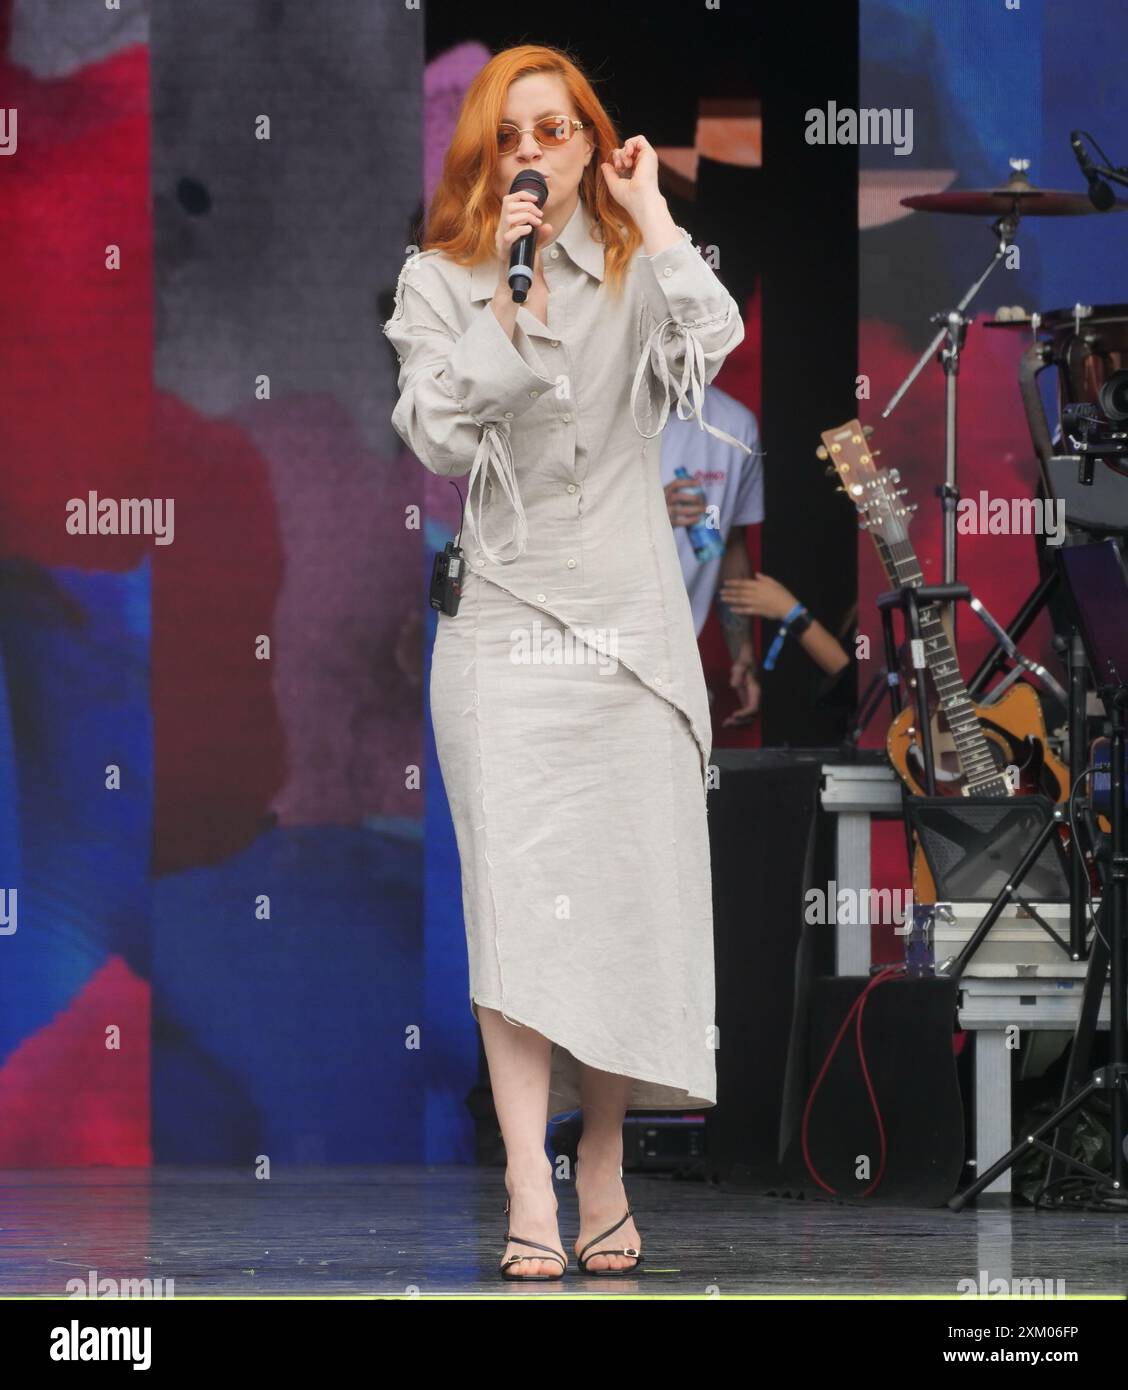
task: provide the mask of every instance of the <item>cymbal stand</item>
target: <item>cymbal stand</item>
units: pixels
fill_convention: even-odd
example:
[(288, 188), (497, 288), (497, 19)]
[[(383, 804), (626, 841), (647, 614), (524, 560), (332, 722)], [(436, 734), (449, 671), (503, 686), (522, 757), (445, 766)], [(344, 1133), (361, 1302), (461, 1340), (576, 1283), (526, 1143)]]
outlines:
[[(942, 509), (944, 567), (943, 582), (948, 585), (957, 582), (956, 530), (957, 510), (960, 496), (957, 473), (957, 422), (958, 378), (961, 354), (968, 326), (973, 320), (964, 313), (991, 273), (1001, 261), (1012, 244), (1021, 216), (1016, 198), (1010, 211), (1000, 216), (991, 226), (998, 243), (995, 252), (981, 275), (974, 281), (955, 308), (932, 316), (931, 322), (941, 324), (939, 330), (881, 413), (883, 418), (889, 417), (930, 359), (937, 355), (945, 373), (945, 475), (943, 485), (937, 489)], [(950, 617), (954, 637), (955, 614), (952, 610)]]

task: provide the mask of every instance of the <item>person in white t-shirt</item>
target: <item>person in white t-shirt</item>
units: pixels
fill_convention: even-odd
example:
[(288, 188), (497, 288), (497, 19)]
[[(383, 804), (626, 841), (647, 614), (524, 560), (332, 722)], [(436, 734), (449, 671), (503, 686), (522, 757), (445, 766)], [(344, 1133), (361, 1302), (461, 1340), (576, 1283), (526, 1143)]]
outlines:
[[(759, 710), (760, 694), (750, 620), (719, 602), (719, 586), (724, 582), (752, 577), (743, 528), (763, 521), (763, 478), (758, 426), (754, 412), (713, 384), (705, 388), (703, 417), (750, 447), (749, 454), (700, 429), (696, 419), (684, 420), (672, 410), (661, 439), (661, 477), (698, 637), (701, 633), (715, 597), (720, 605), (722, 625), (732, 661), (731, 684), (738, 690), (739, 708), (725, 720), (725, 724), (747, 723)], [(691, 528), (700, 522), (711, 528), (721, 543), (717, 554), (705, 560), (698, 559), (691, 537)], [(690, 479), (678, 479), (676, 469), (684, 467)]]

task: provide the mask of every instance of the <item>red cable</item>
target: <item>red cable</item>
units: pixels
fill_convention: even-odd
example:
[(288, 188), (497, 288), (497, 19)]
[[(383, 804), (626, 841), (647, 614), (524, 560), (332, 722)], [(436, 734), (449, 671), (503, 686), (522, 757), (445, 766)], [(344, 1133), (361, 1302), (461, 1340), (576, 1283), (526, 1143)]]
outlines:
[(879, 1185), (884, 1172), (887, 1151), (885, 1131), (866, 1061), (862, 1035), (862, 1024), (865, 1004), (870, 993), (877, 985), (905, 972), (903, 964), (885, 968), (872, 978), (850, 1007), (829, 1050), (810, 1093), (804, 1111), (801, 1129), (802, 1152), (807, 1169), (817, 1184), (832, 1195), (838, 1195), (837, 1191), (822, 1180), (815, 1168), (809, 1152), (808, 1139), (809, 1120), (815, 1098), (852, 1018), (856, 1017), (856, 1043), (861, 1066), (872, 1108), (877, 1122), (880, 1144), (880, 1162), (877, 1174), (873, 1181), (861, 1195), (865, 1198)]

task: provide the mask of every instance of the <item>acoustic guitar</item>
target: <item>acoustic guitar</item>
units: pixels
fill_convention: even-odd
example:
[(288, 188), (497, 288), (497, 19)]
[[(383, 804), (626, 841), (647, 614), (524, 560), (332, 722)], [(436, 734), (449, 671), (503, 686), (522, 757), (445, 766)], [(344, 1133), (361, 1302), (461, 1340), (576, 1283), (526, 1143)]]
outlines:
[[(1029, 684), (1018, 682), (993, 705), (974, 704), (966, 689), (951, 638), (937, 604), (919, 606), (923, 655), (928, 681), (936, 794), (993, 797), (1042, 792), (1053, 802), (1063, 802), (1068, 794), (1068, 769), (1049, 749), (1045, 722), (1036, 692)], [(827, 473), (834, 472), (860, 515), (859, 526), (873, 538), (890, 588), (921, 587), (925, 580), (907, 532), (915, 506), (905, 503), (898, 470), (879, 469), (874, 461), (880, 452), (869, 447), (871, 429), (854, 420), (823, 434), (819, 457), (829, 459)], [(916, 671), (907, 676), (910, 698), (890, 726), (885, 746), (892, 764), (912, 794), (926, 794), (923, 744), (916, 728)], [(936, 888), (922, 852), (914, 855), (913, 882), (915, 900), (924, 903), (936, 901)]]

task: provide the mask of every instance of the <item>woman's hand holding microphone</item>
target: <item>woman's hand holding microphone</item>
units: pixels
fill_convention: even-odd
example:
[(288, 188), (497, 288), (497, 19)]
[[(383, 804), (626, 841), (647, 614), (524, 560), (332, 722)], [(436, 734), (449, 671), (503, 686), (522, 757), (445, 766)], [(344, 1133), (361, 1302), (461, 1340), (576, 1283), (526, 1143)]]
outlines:
[(495, 247), (500, 267), (498, 286), (492, 301), (493, 311), (511, 339), (519, 306), (513, 299), (508, 281), (509, 261), (513, 244), (530, 231), (537, 230), (537, 249), (555, 237), (555, 231), (551, 224), (544, 221), (543, 209), (537, 205), (535, 192), (529, 188), (505, 195), (502, 199), (495, 240)]
[(537, 248), (554, 237), (554, 231), (550, 223), (545, 223), (543, 209), (537, 205), (536, 194), (532, 189), (523, 189), (515, 193), (509, 193), (502, 198), (495, 242), (496, 250), (502, 268), (503, 278), (508, 272), (510, 251), (513, 243), (535, 227), (538, 231)]

